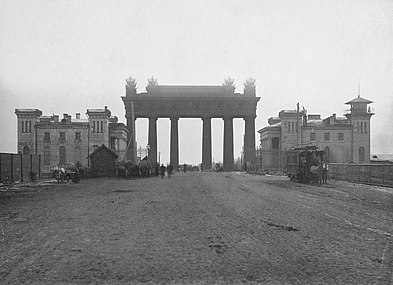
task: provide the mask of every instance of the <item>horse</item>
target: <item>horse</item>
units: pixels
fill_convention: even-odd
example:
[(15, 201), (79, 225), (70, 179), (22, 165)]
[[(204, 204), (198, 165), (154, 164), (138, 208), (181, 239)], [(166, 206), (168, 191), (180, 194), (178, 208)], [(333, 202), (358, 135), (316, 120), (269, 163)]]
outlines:
[(146, 156), (140, 161), (138, 166), (139, 168), (139, 173), (140, 177), (150, 177), (152, 172), (153, 165), (148, 157)]

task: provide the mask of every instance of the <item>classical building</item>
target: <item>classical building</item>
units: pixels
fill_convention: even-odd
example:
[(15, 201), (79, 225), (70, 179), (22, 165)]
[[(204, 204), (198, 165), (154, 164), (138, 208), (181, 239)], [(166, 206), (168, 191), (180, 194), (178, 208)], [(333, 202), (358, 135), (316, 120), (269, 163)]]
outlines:
[(110, 111), (105, 105), (105, 109), (88, 109), (86, 113), (87, 118), (81, 118), (80, 113), (76, 114), (75, 118), (71, 118), (69, 114), (64, 114), (61, 120), (58, 115), (47, 116), (43, 116), (41, 110), (35, 109), (16, 109), (18, 134), (18, 153), (29, 154), (40, 154), (42, 159), (42, 171), (47, 172), (55, 165), (59, 164), (74, 163), (78, 162), (85, 166), (90, 166), (89, 156), (97, 149), (103, 145), (107, 147), (122, 159), (126, 153), (128, 131), (126, 127), (123, 123), (119, 123), (117, 116), (112, 116)]
[(306, 110), (288, 110), (283, 110), (279, 112), (278, 117), (272, 117), (268, 119), (269, 126), (263, 128), (258, 131), (260, 135), (260, 144), (262, 151), (289, 150), (293, 148), (308, 145), (315, 145), (321, 150), (325, 150), (326, 154), (325, 159), (329, 162), (343, 163), (347, 162), (362, 163), (370, 163), (370, 119), (373, 114), (368, 106), (372, 102), (359, 96), (356, 98), (344, 104), (350, 105), (350, 109), (343, 117), (339, 117), (335, 114), (322, 120), (320, 115), (307, 114)]

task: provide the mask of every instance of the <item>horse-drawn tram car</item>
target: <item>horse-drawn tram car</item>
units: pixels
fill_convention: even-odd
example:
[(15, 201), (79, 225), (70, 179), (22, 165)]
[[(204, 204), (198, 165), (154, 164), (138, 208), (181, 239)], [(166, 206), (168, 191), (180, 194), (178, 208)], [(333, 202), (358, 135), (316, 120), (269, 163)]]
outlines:
[(318, 150), (316, 146), (306, 146), (302, 147), (298, 147), (288, 151), (287, 156), (287, 174), (292, 180), (303, 183), (315, 183), (322, 182), (323, 177), (324, 161), (324, 151)]

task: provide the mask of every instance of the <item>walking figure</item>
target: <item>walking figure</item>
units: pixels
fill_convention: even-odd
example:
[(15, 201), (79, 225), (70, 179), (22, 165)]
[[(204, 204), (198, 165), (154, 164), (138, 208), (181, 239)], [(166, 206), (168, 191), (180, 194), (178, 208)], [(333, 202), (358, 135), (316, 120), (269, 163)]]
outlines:
[(171, 164), (170, 163), (167, 167), (168, 177), (169, 179), (171, 176), (173, 168)]
[(324, 161), (322, 164), (322, 182), (323, 184), (327, 184), (328, 167), (328, 163), (327, 165)]
[(163, 163), (160, 168), (160, 174), (162, 179), (163, 179), (165, 175), (166, 168)]

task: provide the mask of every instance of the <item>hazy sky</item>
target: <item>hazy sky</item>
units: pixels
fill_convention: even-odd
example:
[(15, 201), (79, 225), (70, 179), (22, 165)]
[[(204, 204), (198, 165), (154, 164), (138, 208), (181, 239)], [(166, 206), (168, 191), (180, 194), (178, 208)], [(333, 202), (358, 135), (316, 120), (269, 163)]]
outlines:
[[(236, 92), (242, 92), (245, 79), (252, 77), (257, 80), (257, 96), (261, 97), (257, 110), (256, 131), (267, 125), (267, 119), (283, 109), (295, 109), (297, 101), (311, 113), (320, 113), (324, 118), (334, 113), (341, 116), (349, 106), (343, 104), (357, 96), (360, 81), (362, 97), (375, 101), (372, 105), (376, 114), (371, 121), (371, 153), (393, 153), (393, 27), (393, 2), (388, 0), (264, 1), (114, 1), (48, 1), (0, 0), (0, 152), (15, 152), (17, 142), (15, 108), (38, 108), (46, 115), (68, 113), (74, 115), (78, 112), (85, 114), (87, 108), (102, 108), (106, 105), (124, 123), (124, 106), (120, 97), (125, 95), (124, 78), (132, 76), (138, 81), (138, 92), (144, 92), (147, 78), (154, 76), (160, 84), (199, 85), (219, 85), (229, 76), (235, 78)], [(201, 163), (202, 124), (200, 119), (179, 119), (180, 163)], [(169, 160), (169, 119), (159, 119), (158, 124), (158, 147), (164, 162)], [(216, 118), (213, 122), (213, 156), (216, 161), (222, 160), (223, 121)], [(235, 157), (240, 155), (245, 122), (237, 118), (234, 122), (235, 134)], [(139, 145), (147, 145), (147, 120), (137, 120), (137, 140)]]

